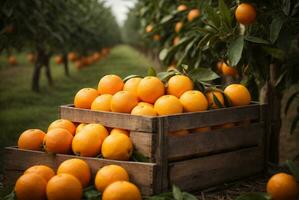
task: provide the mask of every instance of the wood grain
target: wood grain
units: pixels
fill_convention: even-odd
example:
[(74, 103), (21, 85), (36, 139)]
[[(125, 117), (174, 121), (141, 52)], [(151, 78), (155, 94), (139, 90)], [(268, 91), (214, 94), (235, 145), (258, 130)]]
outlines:
[(130, 137), (133, 143), (136, 150), (141, 153), (145, 156), (148, 157), (153, 161), (154, 159), (155, 139), (156, 141), (157, 135), (158, 134), (150, 134), (148, 133), (131, 131), (130, 133)]

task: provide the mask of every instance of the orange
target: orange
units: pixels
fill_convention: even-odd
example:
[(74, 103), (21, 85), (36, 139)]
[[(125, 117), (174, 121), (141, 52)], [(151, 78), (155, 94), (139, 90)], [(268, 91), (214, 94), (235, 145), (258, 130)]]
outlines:
[(84, 67), (83, 62), (81, 60), (77, 60), (76, 62), (75, 60), (75, 67), (78, 69), (80, 69)]
[(246, 105), (250, 104), (251, 100), (251, 96), (247, 88), (244, 86), (240, 84), (232, 84), (228, 86), (227, 86), (224, 91), (224, 94), (228, 97), (231, 102), (233, 106), (239, 106)]
[(48, 132), (47, 133), (44, 139), (44, 147), (47, 152), (58, 153), (69, 153), (71, 150), (71, 146), (73, 137), (71, 133), (65, 129), (60, 128), (56, 128), (54, 129), (53, 129)]
[(33, 173), (34, 173), (40, 176), (45, 179), (46, 183), (47, 182), (54, 176), (55, 176), (55, 173), (53, 169), (47, 166), (43, 165), (35, 165), (27, 169), (24, 173), (24, 174)]
[(153, 27), (150, 23), (149, 25), (147, 25), (145, 29), (147, 33), (149, 33), (153, 31)]
[(167, 94), (173, 95), (179, 98), (184, 92), (191, 90), (193, 90), (193, 83), (191, 79), (187, 76), (183, 75), (174, 75), (176, 76), (172, 76), (168, 81)]
[(101, 57), (101, 54), (99, 52), (95, 52), (92, 56), (93, 56), (94, 61), (99, 61)]
[(182, 4), (177, 7), (177, 11), (179, 11), (179, 12), (187, 10), (187, 6)]
[(124, 134), (110, 134), (104, 141), (102, 145), (102, 154), (104, 158), (115, 160), (125, 160), (123, 161), (129, 160), (130, 157), (133, 151), (133, 146), (132, 142), (128, 136)]
[(60, 164), (57, 170), (57, 173), (58, 175), (64, 173), (70, 174), (74, 176), (81, 182), (82, 186), (82, 187), (86, 187), (89, 184), (91, 176), (91, 172), (90, 168), (87, 163), (83, 160), (74, 158), (75, 159), (70, 159), (66, 160)]
[(55, 128), (62, 128), (67, 130), (73, 135), (74, 135), (76, 131), (76, 127), (74, 123), (68, 120), (64, 119), (59, 119), (54, 121), (49, 125), (48, 130), (49, 131)]
[(154, 108), (154, 105), (146, 102), (139, 102), (137, 105), (149, 106), (153, 108)]
[(155, 111), (154, 107), (146, 105), (139, 105), (135, 106), (131, 112), (132, 115), (150, 116), (157, 116), (157, 112)]
[(177, 45), (180, 41), (180, 37), (178, 36), (176, 36), (173, 40), (173, 45)]
[(190, 10), (187, 16), (188, 21), (190, 22), (194, 20), (196, 18), (200, 16), (200, 10), (198, 9), (194, 9)]
[(156, 41), (160, 41), (161, 40), (161, 36), (158, 34), (154, 34), (153, 36), (153, 40)]
[(241, 3), (237, 8), (235, 12), (235, 16), (237, 21), (242, 24), (247, 25), (251, 24), (255, 21), (256, 17), (256, 10), (251, 4), (245, 3)]
[(158, 114), (159, 115), (168, 115), (182, 113), (183, 111), (183, 106), (180, 101), (176, 96), (170, 95), (164, 95), (157, 100), (154, 105), (154, 108)]
[(215, 102), (214, 97), (214, 95), (216, 99), (217, 97), (217, 100), (221, 103), (222, 107), (225, 107), (223, 93), (222, 93), (219, 91), (210, 91), (206, 93), (207, 101), (208, 99), (208, 104), (211, 108), (215, 109), (219, 108), (218, 104)]
[(222, 73), (222, 69), (223, 61), (218, 61), (217, 64), (217, 69), (219, 73)]
[(211, 131), (211, 127), (201, 127), (193, 129), (192, 128), (191, 132), (199, 133)]
[(17, 65), (17, 61), (15, 56), (9, 56), (8, 59), (8, 63), (11, 65)]
[(74, 52), (69, 52), (68, 55), (68, 59), (73, 62), (77, 60), (78, 58), (77, 54)]
[(18, 178), (18, 179), (15, 185), (15, 193), (18, 200), (42, 200), (46, 199), (46, 189), (47, 183), (43, 177), (33, 173), (27, 173), (29, 174), (25, 174)]
[(27, 58), (28, 62), (33, 63), (36, 61), (36, 57), (35, 54), (31, 53), (29, 53), (28, 55), (27, 53)]
[(125, 82), (123, 89), (124, 91), (128, 91), (132, 93), (136, 96), (138, 96), (137, 91), (138, 86), (140, 82), (142, 79), (143, 78), (135, 77), (137, 78), (132, 78)]
[(111, 103), (112, 95), (110, 94), (104, 94), (99, 96), (92, 102), (91, 106), (91, 110), (100, 111), (111, 111)]
[(80, 123), (76, 128), (76, 133), (74, 134), (76, 134), (81, 131), (84, 127), (85, 126), (87, 125), (84, 123)]
[(284, 173), (280, 173), (273, 175), (269, 180), (267, 184), (267, 193), (271, 196), (273, 200), (293, 200), (297, 199), (299, 195), (299, 191), (297, 183), (295, 178), (292, 176), (288, 174)]
[(54, 60), (55, 58), (55, 63), (58, 64), (62, 64), (63, 62), (63, 57), (59, 55), (57, 56), (55, 56)]
[(179, 33), (183, 26), (183, 22), (177, 22), (175, 25), (175, 32), (178, 33)]
[(221, 70), (223, 75), (231, 76), (235, 77), (238, 76), (238, 73), (236, 69), (227, 65), (225, 62), (222, 62)]
[(43, 145), (43, 141), (46, 134), (42, 131), (38, 129), (29, 129), (25, 131), (19, 136), (18, 143), (18, 148), (22, 149), (35, 150), (42, 150)]
[(107, 186), (108, 186), (112, 183), (118, 181), (129, 181), (129, 176), (127, 172), (123, 167), (116, 165), (107, 165), (98, 170), (98, 171), (95, 178), (95, 186), (99, 192), (100, 191), (103, 192)]
[(79, 108), (90, 109), (91, 107), (92, 102), (95, 100), (98, 95), (98, 91), (96, 89), (90, 88), (84, 88), (80, 90), (79, 90), (75, 96), (74, 100), (74, 104), (76, 108)]
[(119, 76), (115, 75), (111, 74), (113, 75), (107, 75), (101, 78), (98, 84), (98, 92), (101, 94), (110, 94), (112, 95), (122, 90), (124, 86), (124, 82), (123, 81)]
[(130, 113), (133, 108), (138, 104), (138, 98), (133, 93), (126, 91), (120, 91), (113, 95), (113, 96), (111, 100), (111, 111), (113, 112)]
[(140, 81), (140, 82), (137, 89), (138, 98), (145, 102), (153, 104), (160, 96), (164, 95), (164, 85), (162, 81), (156, 77), (152, 76), (148, 76), (144, 78)]
[(110, 133), (111, 136), (111, 134), (115, 134), (119, 133), (124, 134), (128, 136), (130, 135), (130, 132), (127, 130), (117, 128), (113, 128)]
[(47, 197), (48, 200), (81, 200), (81, 199), (83, 192), (82, 186), (79, 180), (74, 176), (70, 174), (63, 173), (55, 176), (49, 181), (46, 189)]
[(72, 144), (72, 148), (73, 152), (77, 155), (89, 157), (93, 157), (99, 155), (101, 151), (101, 149), (102, 143), (107, 136), (108, 136), (108, 132), (105, 127), (99, 124), (89, 124), (84, 127), (80, 132), (75, 135)]
[(102, 200), (142, 200), (141, 194), (138, 188), (133, 184), (129, 182), (125, 181), (118, 181), (111, 184), (105, 189), (103, 193)]
[(208, 102), (205, 96), (202, 92), (195, 90), (191, 90), (183, 93), (180, 97), (180, 101), (183, 106), (185, 112), (192, 112), (203, 111), (208, 109)]
[(216, 129), (222, 129), (231, 128), (235, 126), (235, 124), (233, 123), (224, 123), (226, 124), (216, 125), (211, 128)]
[(169, 132), (169, 135), (174, 136), (184, 136), (189, 134), (189, 131), (187, 130), (181, 130), (177, 131)]

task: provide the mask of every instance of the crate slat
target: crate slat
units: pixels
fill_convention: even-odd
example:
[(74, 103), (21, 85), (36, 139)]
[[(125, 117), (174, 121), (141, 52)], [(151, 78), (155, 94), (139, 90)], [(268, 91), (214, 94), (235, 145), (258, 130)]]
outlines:
[(134, 147), (137, 151), (141, 153), (145, 156), (149, 158), (153, 161), (154, 159), (154, 153), (155, 147), (154, 149), (157, 134), (150, 134), (148, 133), (131, 131), (130, 133), (130, 137), (134, 145)]

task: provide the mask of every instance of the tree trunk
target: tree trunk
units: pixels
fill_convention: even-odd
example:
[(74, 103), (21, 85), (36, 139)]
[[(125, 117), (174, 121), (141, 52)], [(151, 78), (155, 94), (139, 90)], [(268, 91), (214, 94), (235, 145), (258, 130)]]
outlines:
[(39, 87), (40, 73), (44, 60), (44, 54), (45, 54), (43, 49), (39, 48), (37, 48), (37, 58), (35, 62), (33, 75), (32, 82), (32, 90), (36, 92), (39, 92)]
[(65, 74), (66, 76), (70, 76), (69, 71), (68, 60), (67, 55), (65, 52), (63, 55), (63, 59)]
[(45, 55), (44, 59), (45, 73), (46, 76), (48, 81), (48, 83), (51, 87), (53, 85), (53, 81), (50, 68), (50, 55), (48, 54), (49, 55)]

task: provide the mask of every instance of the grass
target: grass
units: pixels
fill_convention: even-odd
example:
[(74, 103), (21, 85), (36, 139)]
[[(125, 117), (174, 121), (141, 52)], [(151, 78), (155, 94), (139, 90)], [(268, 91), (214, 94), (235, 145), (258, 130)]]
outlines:
[[(133, 49), (127, 46), (122, 45), (114, 48), (106, 59), (84, 69), (77, 71), (74, 66), (70, 66), (71, 70), (71, 77), (64, 76), (63, 67), (52, 63), (51, 68), (55, 86), (49, 87), (43, 73), (41, 81), (41, 93), (35, 93), (30, 90), (31, 76), (34, 67), (26, 61), (24, 54), (18, 55), (19, 66), (5, 66), (0, 68), (0, 103), (1, 107), (0, 120), (0, 151), (6, 146), (16, 145), (18, 137), (24, 130), (31, 128), (37, 128), (46, 131), (49, 123), (58, 118), (58, 109), (59, 105), (71, 103), (76, 92), (80, 89), (86, 87), (92, 87), (96, 88), (99, 80), (103, 76), (107, 74), (116, 74), (122, 77), (132, 74), (137, 74), (146, 75), (147, 67), (153, 65), (146, 58)], [(3, 160), (1, 155), (0, 164)], [(3, 59), (0, 64), (3, 65)]]

